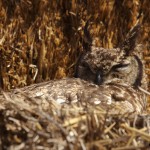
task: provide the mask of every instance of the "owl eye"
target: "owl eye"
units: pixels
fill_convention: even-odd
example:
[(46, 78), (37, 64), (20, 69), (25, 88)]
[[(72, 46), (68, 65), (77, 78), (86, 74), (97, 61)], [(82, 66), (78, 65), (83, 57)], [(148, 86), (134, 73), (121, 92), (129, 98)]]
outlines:
[(112, 67), (112, 70), (117, 71), (119, 71), (126, 70), (130, 64), (131, 63), (120, 63), (122, 64), (118, 64)]
[(89, 64), (87, 62), (83, 62), (80, 64), (84, 67), (89, 68)]

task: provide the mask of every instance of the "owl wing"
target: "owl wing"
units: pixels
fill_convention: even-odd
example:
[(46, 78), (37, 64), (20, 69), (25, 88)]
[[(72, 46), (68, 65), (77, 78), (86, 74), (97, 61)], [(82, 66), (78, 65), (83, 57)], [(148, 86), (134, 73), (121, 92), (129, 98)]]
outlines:
[(80, 79), (73, 79), (75, 78), (70, 79), (65, 79), (46, 82), (29, 86), (18, 90), (17, 89), (7, 94), (11, 98), (13, 103), (16, 101), (16, 102), (21, 108), (24, 102), (29, 105), (34, 102), (34, 103), (39, 105), (43, 107), (43, 109), (49, 109), (49, 103), (54, 102), (61, 105), (62, 106), (72, 104), (88, 104), (97, 106), (105, 111), (109, 110), (109, 112), (114, 114), (119, 113), (124, 113), (133, 112), (140, 113), (143, 111), (144, 107), (142, 101), (142, 97), (133, 89), (126, 86), (108, 85), (100, 86), (84, 81)]

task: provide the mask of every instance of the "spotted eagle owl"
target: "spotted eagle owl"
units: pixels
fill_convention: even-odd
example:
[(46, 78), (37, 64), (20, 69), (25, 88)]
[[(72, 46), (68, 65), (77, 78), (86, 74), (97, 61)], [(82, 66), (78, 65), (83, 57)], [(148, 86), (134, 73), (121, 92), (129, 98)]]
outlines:
[[(125, 83), (131, 86), (137, 87), (140, 86), (144, 86), (143, 79), (145, 75), (144, 72), (144, 67), (142, 59), (142, 47), (141, 45), (137, 45), (136, 40), (138, 36), (140, 28), (140, 24), (136, 24), (130, 31), (126, 37), (126, 38), (119, 48), (106, 49), (104, 48), (92, 46), (92, 42), (89, 43), (90, 47), (86, 53), (84, 53), (81, 57), (77, 66), (76, 75), (76, 77), (78, 77), (85, 80), (93, 82), (100, 85), (101, 84), (105, 84), (116, 80), (119, 82)], [(88, 35), (87, 38), (89, 34), (86, 28), (88, 23), (87, 23), (85, 27), (85, 35)]]
[(114, 99), (112, 100), (117, 101), (121, 100), (120, 104), (122, 100), (130, 102), (134, 102), (139, 101), (137, 102), (143, 103), (144, 108), (145, 108), (146, 102), (146, 97), (144, 93), (138, 90), (141, 88), (147, 89), (146, 76), (144, 70), (145, 70), (144, 65), (142, 51), (142, 46), (137, 44), (137, 39), (139, 34), (140, 28), (140, 24), (138, 23), (130, 30), (121, 46), (117, 48), (107, 49), (101, 47), (97, 47), (93, 46), (91, 37), (87, 29), (88, 25), (87, 21), (84, 31), (86, 39), (88, 46), (88, 50), (85, 50), (86, 52), (82, 54), (77, 65), (76, 73), (76, 77), (80, 78), (87, 81), (92, 82), (98, 85), (100, 85), (102, 91), (104, 95), (110, 95), (106, 97), (108, 98), (106, 99)]
[[(144, 65), (142, 59), (142, 51), (141, 46), (137, 45), (136, 40), (138, 36), (140, 28), (140, 24), (137, 24), (131, 29), (126, 38), (122, 44), (119, 48), (107, 49), (93, 46), (91, 41), (89, 35), (87, 28), (88, 22), (85, 27), (85, 36), (87, 36), (88, 46), (89, 50), (84, 53), (79, 60), (76, 71), (76, 78), (68, 78), (59, 80), (55, 80), (33, 85), (23, 88), (19, 90), (13, 90), (12, 92), (8, 93), (13, 101), (18, 100), (21, 104), (21, 100), (26, 101), (27, 97), (36, 99), (37, 102), (42, 104), (42, 103), (53, 100), (63, 105), (68, 105), (71, 103), (88, 103), (99, 106), (105, 110), (111, 107), (111, 113), (125, 113), (130, 112), (141, 113), (145, 109), (146, 103), (146, 98), (144, 93), (139, 90), (141, 88), (146, 88), (145, 76), (144, 69)], [(25, 92), (27, 94), (21, 94)]]

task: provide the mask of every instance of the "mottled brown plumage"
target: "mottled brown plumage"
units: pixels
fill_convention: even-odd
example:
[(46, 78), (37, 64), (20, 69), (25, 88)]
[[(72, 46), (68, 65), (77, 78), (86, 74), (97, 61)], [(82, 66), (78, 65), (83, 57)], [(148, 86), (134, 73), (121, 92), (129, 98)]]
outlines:
[[(89, 49), (85, 51), (78, 63), (77, 69), (76, 76), (84, 80), (103, 86), (104, 90), (101, 92), (105, 94), (103, 95), (109, 95), (108, 99), (112, 99), (112, 96), (115, 101), (120, 100), (122, 100), (118, 102), (121, 104), (123, 99), (124, 103), (127, 100), (130, 104), (132, 103), (137, 103), (135, 108), (141, 108), (145, 105), (146, 105), (146, 96), (139, 90), (139, 86), (145, 89), (147, 88), (146, 77), (144, 69), (143, 57), (142, 56), (143, 54), (141, 45), (137, 45), (137, 40), (139, 33), (140, 29), (140, 25), (138, 22), (129, 32), (120, 47), (111, 49), (107, 49), (93, 46), (91, 40), (86, 40), (89, 45)], [(85, 33), (86, 39), (88, 39), (89, 35), (88, 29), (84, 29)], [(143, 103), (142, 107), (141, 106), (138, 102)], [(126, 104), (126, 108), (130, 105)], [(88, 21), (85, 27), (87, 28)]]
[[(66, 105), (82, 103), (84, 104), (89, 103), (93, 105), (96, 105), (103, 109), (107, 111), (108, 109), (112, 113), (116, 114), (121, 113), (121, 114), (129, 112), (136, 113), (142, 113), (146, 106), (146, 98), (145, 94), (140, 91), (138, 87), (146, 88), (145, 76), (144, 69), (144, 65), (142, 59), (142, 50), (136, 43), (136, 38), (138, 34), (140, 25), (139, 27), (138, 23), (129, 33), (126, 38), (121, 47), (114, 49), (108, 49), (97, 47), (91, 46), (91, 42), (89, 45), (90, 50), (86, 51), (82, 56), (77, 66), (77, 78), (68, 78), (59, 80), (55, 80), (38, 84), (33, 85), (17, 90), (17, 89), (5, 94), (7, 101), (10, 96), (12, 102), (16, 101), (21, 104), (22, 101), (27, 101), (28, 105), (30, 103), (30, 99), (34, 99), (36, 103), (40, 104), (44, 109), (48, 109), (50, 101), (54, 101), (64, 106)], [(2, 96), (0, 99), (3, 100)]]
[[(125, 82), (132, 86), (133, 85), (137, 86), (141, 86), (142, 78), (144, 77), (143, 64), (141, 56), (142, 56), (142, 51), (141, 47), (137, 45), (136, 40), (138, 36), (140, 28), (140, 24), (136, 24), (129, 32), (126, 37), (124, 42), (122, 43), (120, 47), (111, 49), (107, 49), (99, 47), (91, 46), (90, 45), (90, 50), (86, 51), (85, 49), (85, 52), (79, 61), (77, 68), (77, 71), (76, 76), (85, 80), (94, 82), (97, 84), (103, 84), (109, 80), (120, 79)], [(99, 80), (98, 78), (100, 78), (100, 82)], [(85, 35), (87, 34), (86, 32)]]
[[(67, 79), (55, 80), (54, 80), (42, 83), (36, 84), (20, 89), (13, 90), (12, 92), (9, 92), (5, 95), (7, 95), (6, 99), (9, 100), (9, 96), (11, 98), (11, 102), (20, 105), (25, 101), (27, 104), (32, 106), (33, 100), (40, 106), (41, 106), (45, 109), (48, 109), (51, 101), (65, 106), (66, 105), (75, 104), (81, 103), (86, 106), (87, 103), (93, 105), (99, 106), (100, 108), (110, 112), (111, 114), (115, 114), (132, 113), (141, 113), (145, 108), (145, 102), (143, 98), (143, 95), (136, 90), (129, 86), (125, 84), (113, 84), (113, 83), (105, 85), (101, 85), (99, 86), (90, 82), (75, 78), (65, 78)], [(3, 100), (2, 96), (0, 99)], [(26, 107), (28, 106), (23, 106)]]

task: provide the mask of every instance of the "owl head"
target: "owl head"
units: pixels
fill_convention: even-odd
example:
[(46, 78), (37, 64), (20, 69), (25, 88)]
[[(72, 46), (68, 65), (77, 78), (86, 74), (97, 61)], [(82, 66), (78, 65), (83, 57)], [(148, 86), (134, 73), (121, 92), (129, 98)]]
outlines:
[(98, 84), (98, 85), (103, 84), (115, 82), (120, 82), (125, 83), (129, 85), (137, 87), (137, 86), (141, 86), (142, 82), (143, 74), (143, 64), (141, 60), (141, 56), (142, 48), (141, 46), (137, 45), (137, 39), (139, 34), (140, 28), (140, 24), (138, 23), (132, 28), (126, 36), (125, 40), (122, 43), (118, 48), (106, 49), (101, 47), (97, 47), (93, 46), (91, 37), (90, 36), (88, 29), (87, 31), (88, 23), (90, 22), (87, 22), (84, 29), (85, 39), (87, 45), (89, 45), (85, 47), (85, 51), (81, 56), (77, 64), (75, 77), (77, 77)]

